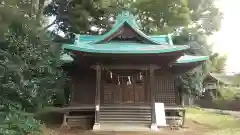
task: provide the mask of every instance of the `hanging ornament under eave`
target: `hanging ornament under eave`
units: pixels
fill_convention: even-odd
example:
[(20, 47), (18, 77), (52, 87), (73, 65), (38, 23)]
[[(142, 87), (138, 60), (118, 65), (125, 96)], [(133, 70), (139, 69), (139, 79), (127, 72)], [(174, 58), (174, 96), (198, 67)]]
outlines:
[(122, 84), (120, 82), (120, 77), (118, 75), (118, 85)]
[(143, 80), (143, 76), (141, 72), (140, 71), (140, 76), (139, 74), (140, 77), (141, 82)]
[(113, 76), (113, 75), (111, 71), (110, 72), (110, 77), (112, 80)]
[(131, 77), (129, 75), (128, 78), (127, 85), (131, 85), (132, 84), (131, 79)]

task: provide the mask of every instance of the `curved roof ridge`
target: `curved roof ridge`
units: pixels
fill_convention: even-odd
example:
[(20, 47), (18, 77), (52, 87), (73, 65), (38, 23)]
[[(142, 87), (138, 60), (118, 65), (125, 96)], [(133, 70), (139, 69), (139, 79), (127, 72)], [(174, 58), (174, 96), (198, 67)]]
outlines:
[(150, 41), (151, 42), (153, 43), (151, 44), (160, 44), (158, 45), (163, 44), (159, 42), (155, 40), (154, 40), (149, 36), (145, 34), (145, 33), (138, 29), (139, 28), (129, 22), (128, 20), (123, 20), (125, 21), (120, 21), (122, 22), (116, 25), (108, 32), (100, 36), (102, 37), (98, 40), (92, 42), (93, 44), (98, 42), (102, 41), (113, 34), (113, 33), (117, 32), (118, 29), (126, 23), (137, 33), (144, 38)]
[(122, 11), (121, 13), (117, 15), (115, 24), (113, 26), (111, 30), (101, 36), (101, 38), (97, 40), (92, 42), (94, 44), (102, 41), (116, 32), (126, 23), (127, 24), (138, 34), (149, 41), (151, 42), (149, 43), (156, 44), (163, 44), (154, 40), (150, 37), (140, 30), (140, 25), (136, 20), (136, 16), (135, 16), (129, 12), (127, 11)]

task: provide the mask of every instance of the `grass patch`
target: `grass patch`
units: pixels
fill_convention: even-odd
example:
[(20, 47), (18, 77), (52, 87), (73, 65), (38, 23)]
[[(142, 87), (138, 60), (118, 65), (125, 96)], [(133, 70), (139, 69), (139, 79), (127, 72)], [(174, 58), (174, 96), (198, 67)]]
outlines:
[(239, 122), (240, 124), (240, 120), (237, 120), (235, 117), (227, 115), (219, 114), (215, 113), (207, 112), (202, 109), (198, 108), (191, 108), (187, 109), (187, 114), (186, 116), (187, 118), (202, 124), (205, 124), (213, 127), (220, 128), (240, 128)]
[(209, 112), (207, 112), (200, 108), (188, 108), (186, 118), (194, 121), (201, 124), (207, 125), (207, 126), (215, 128), (215, 129), (203, 135), (240, 135), (240, 120), (239, 120), (232, 116), (220, 114)]
[(240, 128), (231, 128), (227, 129), (217, 130), (204, 134), (205, 135), (240, 135)]

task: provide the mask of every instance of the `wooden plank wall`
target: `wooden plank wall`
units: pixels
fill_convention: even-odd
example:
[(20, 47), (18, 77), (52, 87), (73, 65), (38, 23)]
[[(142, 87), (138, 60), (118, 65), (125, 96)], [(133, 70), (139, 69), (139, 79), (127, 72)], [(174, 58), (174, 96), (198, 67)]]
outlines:
[(72, 76), (72, 85), (71, 96), (72, 96), (70, 105), (72, 106), (79, 105), (95, 105), (95, 100), (96, 82), (96, 74), (95, 70), (91, 69), (85, 69), (84, 72), (78, 73), (77, 72), (73, 75)]

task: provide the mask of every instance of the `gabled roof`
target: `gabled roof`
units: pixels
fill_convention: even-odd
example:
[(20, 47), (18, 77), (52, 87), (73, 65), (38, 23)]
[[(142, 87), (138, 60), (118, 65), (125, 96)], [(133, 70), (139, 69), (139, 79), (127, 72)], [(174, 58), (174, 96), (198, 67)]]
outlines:
[(225, 84), (230, 85), (239, 85), (240, 83), (240, 76), (238, 75), (228, 75), (224, 73), (210, 73), (209, 75), (218, 81), (219, 81)]
[[(117, 54), (156, 54), (172, 52), (182, 52), (190, 47), (187, 45), (173, 45), (172, 39), (170, 34), (166, 35), (147, 35), (140, 30), (140, 26), (137, 21), (135, 16), (134, 16), (128, 12), (124, 11), (122, 13), (117, 16), (116, 21), (112, 29), (108, 32), (102, 35), (80, 35), (78, 34), (76, 35), (74, 44), (65, 44), (64, 43), (63, 48), (67, 50), (71, 50), (84, 52), (91, 53)], [(128, 41), (120, 41), (102, 42), (104, 41), (108, 41), (115, 37), (115, 33), (120, 31), (122, 27), (127, 27), (129, 28), (139, 37), (145, 41), (148, 41), (145, 43), (135, 43)], [(209, 58), (206, 56), (191, 56), (185, 55), (176, 60), (174, 64), (177, 65), (183, 65), (186, 63), (200, 63), (203, 61), (207, 60)], [(183, 53), (179, 53), (180, 56)]]
[(123, 27), (125, 26), (130, 28), (131, 29), (137, 34), (141, 37), (143, 38), (151, 44), (162, 44), (156, 41), (151, 39), (151, 37), (147, 36), (145, 33), (140, 30), (140, 25), (137, 21), (135, 16), (127, 11), (123, 11), (122, 13), (118, 14), (117, 18), (116, 16), (116, 21), (111, 30), (99, 37), (100, 38), (96, 40), (92, 43), (98, 43), (105, 40), (106, 39), (107, 39), (112, 35), (117, 32)]

